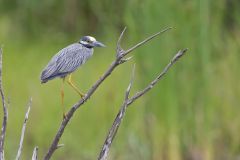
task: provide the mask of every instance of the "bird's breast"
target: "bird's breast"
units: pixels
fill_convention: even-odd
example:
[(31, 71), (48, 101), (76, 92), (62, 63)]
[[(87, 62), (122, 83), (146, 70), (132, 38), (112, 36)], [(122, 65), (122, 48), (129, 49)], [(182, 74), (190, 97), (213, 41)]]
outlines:
[(81, 53), (83, 57), (83, 62), (81, 63), (85, 63), (93, 54), (93, 49), (91, 48), (85, 48), (83, 52), (83, 55), (81, 52), (80, 55)]

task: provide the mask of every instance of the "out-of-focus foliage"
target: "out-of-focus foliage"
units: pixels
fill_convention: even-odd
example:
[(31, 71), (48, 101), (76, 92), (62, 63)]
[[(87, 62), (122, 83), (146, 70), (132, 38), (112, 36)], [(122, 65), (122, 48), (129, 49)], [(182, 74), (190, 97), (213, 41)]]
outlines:
[[(6, 144), (6, 159), (12, 159), (17, 149), (23, 117), (29, 97), (33, 96), (33, 105), (26, 134), (23, 159), (29, 159), (34, 146), (38, 144), (41, 156), (45, 153), (56, 131), (62, 116), (60, 97), (61, 80), (56, 79), (44, 85), (40, 84), (39, 77), (41, 70), (51, 57), (60, 49), (67, 45), (76, 41), (83, 35), (93, 35), (108, 46), (103, 49), (96, 49), (93, 57), (74, 74), (74, 78), (80, 88), (85, 91), (96, 81), (109, 65), (115, 56), (115, 44), (119, 34), (125, 25), (128, 29), (124, 37), (123, 47), (128, 48), (145, 37), (168, 26), (174, 27), (174, 29), (135, 51), (133, 61), (123, 65), (103, 84), (87, 104), (77, 112), (60, 141), (66, 145), (54, 155), (53, 159), (95, 159), (100, 150), (102, 143), (123, 99), (124, 93), (129, 81), (132, 64), (136, 63), (136, 75), (132, 93), (144, 87), (168, 62), (176, 51), (183, 48), (189, 48), (188, 54), (176, 65), (156, 88), (128, 109), (127, 113), (111, 150), (111, 159), (141, 159), (168, 160), (202, 159), (206, 160), (221, 159), (237, 159), (240, 154), (240, 116), (238, 116), (240, 112), (240, 76), (239, 72), (240, 48), (240, 2), (236, 0), (220, 0), (216, 1), (202, 0), (170, 0), (166, 1), (152, 0), (124, 0), (120, 1), (108, 0), (41, 0), (0, 0), (0, 42), (4, 47), (4, 85), (6, 93), (10, 98), (11, 104), (9, 108), (9, 121)], [(65, 104), (67, 109), (80, 98), (65, 84)]]
[(33, 36), (39, 36), (39, 32), (45, 33), (53, 32), (68, 32), (67, 36), (73, 35), (77, 32), (83, 31), (88, 33), (99, 32), (105, 30), (106, 31), (110, 28), (122, 27), (125, 6), (126, 2), (122, 1), (118, 1), (118, 2), (106, 0), (100, 1), (95, 0), (95, 1), (61, 0), (45, 0), (41, 1), (35, 0), (26, 0), (22, 1), (14, 0), (4, 0), (2, 4), (2, 14), (4, 14), (13, 20), (10, 25), (10, 30), (19, 31), (24, 33), (24, 35)]

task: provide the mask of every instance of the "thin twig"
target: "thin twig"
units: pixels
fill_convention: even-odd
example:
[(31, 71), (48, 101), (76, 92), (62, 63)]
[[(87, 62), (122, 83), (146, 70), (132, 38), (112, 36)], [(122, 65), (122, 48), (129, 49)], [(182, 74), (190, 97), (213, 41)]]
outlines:
[(165, 29), (159, 32), (158, 32), (155, 34), (147, 38), (143, 41), (140, 42), (129, 49), (125, 51), (126, 52), (122, 55), (124, 56), (128, 55), (128, 54), (139, 47), (143, 45), (154, 38), (161, 34), (165, 32), (167, 32), (167, 31), (172, 29), (172, 27), (169, 27)]
[(116, 54), (116, 58), (119, 58), (124, 52), (124, 51), (121, 46), (121, 44), (122, 38), (126, 30), (126, 26), (121, 33), (117, 42), (117, 47)]
[(115, 55), (117, 55), (116, 58), (105, 72), (95, 83), (88, 91), (83, 99), (82, 98), (79, 102), (72, 106), (68, 112), (60, 125), (60, 126), (49, 148), (45, 156), (44, 155), (44, 160), (49, 160), (52, 156), (52, 155), (55, 151), (56, 150), (61, 137), (69, 121), (72, 117), (77, 109), (85, 103), (93, 94), (99, 86), (100, 85), (102, 84), (107, 77), (109, 77), (116, 67), (120, 65), (123, 57), (127, 56), (126, 55), (145, 43), (154, 38), (162, 33), (163, 33), (170, 29), (170, 28), (164, 30), (153, 35), (139, 43), (135, 46), (126, 51), (122, 50), (124, 49), (118, 49), (122, 47), (120, 47), (120, 43), (124, 33), (126, 27), (121, 34), (117, 45), (117, 52), (122, 52)]
[(19, 160), (20, 159), (23, 146), (24, 137), (25, 133), (26, 126), (28, 119), (32, 103), (32, 98), (30, 98), (28, 105), (28, 106), (25, 116), (23, 124), (22, 129), (20, 140), (19, 146), (16, 158), (16, 160)]
[(33, 151), (32, 160), (38, 160), (38, 147), (36, 146)]
[(135, 63), (133, 66), (131, 77), (130, 82), (126, 91), (125, 97), (125, 101), (127, 101), (129, 98), (130, 91), (132, 87), (135, 74)]
[(188, 49), (183, 49), (185, 50), (180, 50), (172, 59), (170, 62), (163, 70), (146, 88), (139, 92), (138, 92), (133, 96), (129, 99), (129, 92), (130, 92), (133, 81), (133, 77), (134, 71), (132, 74), (132, 78), (130, 83), (127, 89), (125, 96), (124, 102), (119, 111), (112, 125), (106, 138), (102, 148), (99, 155), (98, 160), (106, 160), (112, 143), (118, 130), (119, 126), (120, 126), (125, 114), (126, 110), (126, 108), (130, 105), (136, 100), (145, 94), (155, 86), (167, 72), (172, 65), (181, 57), (182, 57), (187, 50)]
[(109, 131), (104, 143), (101, 151), (99, 155), (98, 160), (104, 160), (106, 159), (110, 149), (112, 143), (114, 139), (120, 125), (125, 114), (128, 102), (130, 92), (133, 82), (135, 70), (135, 64), (133, 67), (131, 79), (129, 84), (125, 93), (125, 97), (124, 102), (121, 107), (112, 125), (112, 126)]
[(58, 144), (57, 147), (57, 149), (64, 147), (64, 144)]
[(6, 132), (7, 123), (8, 115), (7, 105), (6, 105), (4, 93), (3, 89), (2, 80), (2, 49), (0, 46), (0, 92), (2, 101), (3, 113), (3, 119), (1, 131), (0, 142), (0, 160), (4, 160), (4, 144)]
[(186, 49), (178, 51), (177, 55), (176, 53), (175, 55), (168, 64), (158, 76), (145, 88), (141, 91), (136, 93), (136, 94), (129, 99), (128, 104), (129, 105), (135, 101), (135, 100), (139, 98), (154, 87), (154, 84), (155, 86), (157, 82), (162, 79), (162, 78), (167, 72), (174, 63), (178, 61), (178, 59), (182, 57), (186, 52), (189, 49)]

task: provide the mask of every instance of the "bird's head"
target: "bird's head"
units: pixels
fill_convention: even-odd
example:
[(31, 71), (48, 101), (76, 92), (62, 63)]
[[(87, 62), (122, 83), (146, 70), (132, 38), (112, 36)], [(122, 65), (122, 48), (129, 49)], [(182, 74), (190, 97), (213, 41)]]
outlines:
[(79, 42), (81, 44), (88, 48), (99, 47), (104, 47), (106, 46), (102, 43), (97, 41), (94, 37), (89, 36), (85, 36), (81, 38)]

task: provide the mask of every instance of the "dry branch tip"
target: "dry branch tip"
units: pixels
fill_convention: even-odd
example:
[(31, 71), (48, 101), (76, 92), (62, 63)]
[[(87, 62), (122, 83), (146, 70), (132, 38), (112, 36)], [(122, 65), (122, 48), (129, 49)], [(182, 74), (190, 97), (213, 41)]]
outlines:
[(123, 36), (127, 28), (126, 26), (125, 26), (119, 37), (118, 41), (117, 42), (118, 47), (119, 46), (121, 42)]
[(26, 127), (29, 115), (32, 104), (32, 96), (29, 101), (27, 106), (28, 106), (27, 110), (25, 114), (24, 122), (23, 123), (22, 130), (20, 138), (19, 146), (16, 158), (16, 160), (19, 160), (21, 156), (23, 145), (24, 138), (25, 134)]
[(64, 147), (64, 144), (58, 144), (57, 147), (57, 149)]
[(124, 27), (123, 31), (121, 33), (117, 42), (116, 56), (116, 58), (122, 57), (120, 56), (123, 55), (125, 52), (121, 46), (121, 44), (122, 38), (125, 32), (127, 27)]
[(186, 52), (187, 52), (188, 48), (182, 50), (181, 51), (180, 49), (174, 57), (173, 56), (172, 63), (173, 63), (183, 56)]
[(127, 88), (125, 97), (125, 101), (127, 101), (129, 98), (130, 91), (132, 87), (134, 79), (135, 73), (135, 65), (134, 63), (132, 70), (132, 72), (130, 82)]
[(5, 101), (5, 97), (3, 89), (2, 78), (2, 49), (0, 46), (0, 93), (2, 102), (3, 114), (3, 118), (1, 130), (0, 141), (0, 159), (4, 159), (4, 144), (6, 132), (7, 125), (8, 113), (7, 105)]
[(36, 146), (33, 151), (32, 160), (37, 160), (38, 158), (38, 146)]
[(163, 33), (164, 33), (172, 29), (172, 27), (168, 27), (164, 29), (148, 37), (142, 41), (138, 43), (129, 49), (125, 51), (125, 52), (123, 56), (124, 57), (125, 56), (137, 48), (143, 45), (149, 41)]

